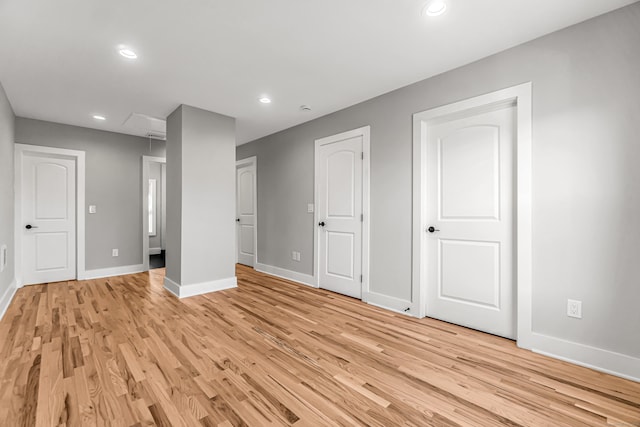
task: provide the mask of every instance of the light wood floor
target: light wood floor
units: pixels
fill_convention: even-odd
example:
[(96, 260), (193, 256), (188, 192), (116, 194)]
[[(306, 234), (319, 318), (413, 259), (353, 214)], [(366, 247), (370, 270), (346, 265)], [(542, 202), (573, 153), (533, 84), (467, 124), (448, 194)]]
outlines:
[(161, 287), (163, 271), (80, 282), (66, 282), (21, 288), (0, 325), (0, 426), (112, 425), (237, 426), (297, 425), (304, 426), (361, 425), (384, 426), (500, 426), (640, 426), (640, 384), (635, 383), (517, 349), (513, 342), (430, 319), (415, 320), (335, 294), (298, 285), (238, 267), (239, 288), (178, 301)]

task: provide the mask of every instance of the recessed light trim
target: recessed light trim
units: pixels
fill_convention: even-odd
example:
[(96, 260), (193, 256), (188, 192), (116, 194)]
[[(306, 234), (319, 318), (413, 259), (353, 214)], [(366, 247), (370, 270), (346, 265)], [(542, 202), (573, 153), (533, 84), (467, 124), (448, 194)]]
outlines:
[(136, 52), (131, 49), (127, 48), (120, 48), (118, 52), (119, 52), (119, 54), (125, 58), (130, 59), (135, 59), (138, 57), (136, 53)]
[(101, 115), (94, 115), (92, 116), (95, 120), (104, 121), (106, 120), (106, 117)]
[(269, 97), (265, 96), (263, 96), (258, 99), (258, 101), (261, 103), (266, 104), (270, 104), (272, 101)]
[(432, 0), (426, 4), (423, 10), (423, 14), (429, 17), (434, 17), (439, 16), (445, 13), (447, 9), (447, 4), (445, 0)]

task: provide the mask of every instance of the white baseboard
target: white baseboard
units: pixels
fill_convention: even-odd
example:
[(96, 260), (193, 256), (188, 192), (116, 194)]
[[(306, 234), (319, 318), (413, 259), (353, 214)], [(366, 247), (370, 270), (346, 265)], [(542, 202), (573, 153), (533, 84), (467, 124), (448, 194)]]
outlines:
[(3, 318), (8, 308), (14, 297), (17, 290), (16, 282), (12, 281), (9, 286), (0, 299), (0, 319)]
[(228, 278), (188, 285), (180, 285), (167, 277), (164, 280), (164, 288), (179, 298), (184, 298), (218, 291), (237, 287), (237, 278), (234, 276)]
[(86, 271), (83, 278), (80, 280), (87, 280), (107, 277), (123, 275), (138, 273), (144, 271), (144, 267), (142, 263), (137, 265), (122, 266), (109, 268), (89, 270)]
[(554, 358), (634, 381), (640, 382), (640, 358), (638, 358), (614, 352), (537, 333), (532, 333), (532, 351)]
[(314, 276), (285, 269), (273, 266), (260, 263), (256, 263), (255, 267), (254, 267), (257, 271), (271, 275), (289, 280), (309, 286), (317, 288), (316, 282)]
[(412, 310), (404, 311), (408, 308), (412, 308), (413, 304), (408, 300), (401, 299), (373, 292), (364, 292), (362, 300), (369, 304), (392, 311), (409, 316), (417, 317), (418, 316), (410, 311)]
[(160, 247), (156, 248), (149, 248), (149, 255), (158, 255), (162, 253), (162, 248), (158, 248)]

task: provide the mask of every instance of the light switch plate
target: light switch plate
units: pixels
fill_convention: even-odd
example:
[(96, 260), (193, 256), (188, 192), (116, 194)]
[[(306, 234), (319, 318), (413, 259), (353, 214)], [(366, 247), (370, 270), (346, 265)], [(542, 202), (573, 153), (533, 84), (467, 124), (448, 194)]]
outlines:
[(91, 214), (95, 214), (97, 212), (97, 208), (96, 205), (89, 205), (89, 213)]
[(309, 213), (313, 213), (314, 211), (314, 204), (310, 203), (309, 205), (308, 203), (307, 212)]

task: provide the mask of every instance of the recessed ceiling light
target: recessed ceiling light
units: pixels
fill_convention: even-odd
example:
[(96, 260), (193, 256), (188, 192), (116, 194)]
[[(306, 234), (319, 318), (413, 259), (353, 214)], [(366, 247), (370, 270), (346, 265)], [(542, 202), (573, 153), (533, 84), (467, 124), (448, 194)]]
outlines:
[(443, 14), (447, 9), (447, 5), (446, 1), (442, 0), (432, 0), (426, 4), (423, 10), (423, 14), (432, 17), (438, 16)]
[(265, 96), (259, 98), (259, 102), (263, 103), (264, 104), (268, 104), (272, 102), (270, 98)]
[(310, 106), (306, 105), (301, 105), (300, 108), (301, 111), (307, 112), (312, 110)]
[(106, 120), (106, 117), (101, 115), (93, 115), (93, 117), (95, 120), (104, 121)]
[(137, 54), (132, 50), (128, 48), (123, 48), (119, 49), (119, 54), (124, 57), (128, 59), (135, 59), (137, 58)]

